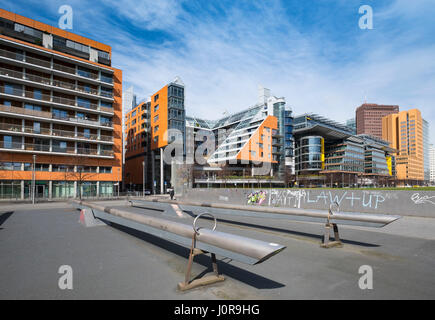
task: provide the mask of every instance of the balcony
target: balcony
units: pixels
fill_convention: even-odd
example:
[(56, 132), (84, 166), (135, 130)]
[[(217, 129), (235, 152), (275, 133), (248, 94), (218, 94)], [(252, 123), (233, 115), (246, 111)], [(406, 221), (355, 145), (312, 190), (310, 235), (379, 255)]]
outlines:
[(46, 135), (54, 137), (59, 137), (86, 140), (99, 141), (97, 140), (108, 142), (113, 142), (113, 136), (101, 135), (99, 138), (97, 134), (90, 134), (78, 131), (76, 135), (74, 131), (64, 130), (44, 128), (35, 129), (34, 127), (29, 126), (25, 126), (14, 124), (4, 123), (0, 123), (0, 130), (12, 132), (25, 133), (42, 135)]
[(99, 95), (98, 90), (90, 87), (86, 87), (82, 85), (76, 85), (73, 83), (66, 82), (59, 80), (53, 80), (52, 82), (50, 78), (38, 76), (30, 74), (25, 74), (22, 72), (8, 69), (0, 67), (0, 75), (1, 75), (18, 79), (21, 79), (39, 83), (41, 84), (53, 86), (59, 88), (76, 91), (82, 93), (96, 95), (106, 98), (113, 99), (113, 93), (106, 92), (102, 91)]
[[(12, 95), (20, 97), (24, 97), (28, 98), (47, 102), (60, 104), (69, 106), (92, 110), (96, 111), (109, 112), (113, 113), (113, 110), (109, 108), (106, 108), (98, 110), (98, 105), (93, 103), (77, 103), (72, 99), (55, 96), (50, 97), (50, 95), (45, 94), (41, 94), (35, 98), (35, 93), (32, 91), (25, 90), (14, 88), (5, 88), (4, 86), (0, 86), (0, 93)], [(101, 125), (107, 126), (105, 123)]]
[(17, 114), (23, 115), (27, 115), (32, 116), (44, 118), (52, 118), (52, 114), (49, 112), (32, 110), (16, 107), (10, 106), (0, 105), (0, 111)]
[(101, 82), (108, 84), (113, 85), (113, 78), (105, 77), (100, 78), (93, 73), (83, 71), (79, 72), (76, 71), (76, 68), (69, 67), (58, 63), (44, 60), (37, 58), (25, 56), (23, 54), (2, 49), (0, 49), (0, 57), (3, 57), (31, 64), (50, 69), (63, 72), (68, 73), (72, 75), (83, 77)]
[(31, 152), (32, 151), (52, 153), (61, 153), (78, 156), (82, 155), (87, 156), (94, 156), (113, 157), (115, 151), (111, 150), (101, 150), (98, 153), (98, 149), (85, 148), (64, 147), (53, 145), (50, 151), (50, 145), (42, 144), (19, 143), (15, 142), (8, 142), (0, 141), (0, 149), (15, 150), (27, 151)]

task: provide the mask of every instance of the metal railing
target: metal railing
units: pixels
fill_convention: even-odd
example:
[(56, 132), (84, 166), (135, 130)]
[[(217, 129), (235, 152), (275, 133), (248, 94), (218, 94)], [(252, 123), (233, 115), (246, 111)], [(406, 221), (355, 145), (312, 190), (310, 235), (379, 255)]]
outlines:
[(4, 123), (0, 123), (0, 130), (29, 133), (36, 134), (49, 135), (55, 137), (65, 137), (83, 139), (90, 140), (113, 141), (113, 136), (102, 135), (98, 136), (98, 134), (93, 134), (81, 132), (77, 132), (77, 134), (73, 131), (69, 130), (51, 129), (43, 127), (36, 129), (31, 126), (25, 126), (14, 124)]
[[(185, 277), (185, 281), (178, 284), (179, 290), (187, 290), (199, 286), (219, 282), (224, 280), (223, 276), (219, 275), (218, 268), (216, 261), (216, 253), (227, 258), (251, 265), (255, 265), (263, 262), (285, 249), (285, 246), (275, 243), (262, 241), (241, 236), (222, 232), (216, 230), (217, 223), (215, 217), (208, 213), (202, 213), (195, 218), (192, 225), (182, 223), (160, 218), (107, 207), (103, 205), (88, 202), (73, 200), (72, 205), (77, 208), (82, 210), (80, 220), (87, 226), (101, 224), (101, 221), (95, 219), (95, 218), (110, 222), (147, 233), (162, 239), (190, 248), (190, 252)], [(190, 281), (193, 259), (194, 255), (210, 253), (214, 275)], [(196, 225), (197, 219), (205, 214), (212, 217), (215, 223), (213, 229), (199, 228)]]
[(36, 65), (51, 69), (57, 70), (79, 76), (88, 78), (93, 80), (97, 80), (104, 83), (113, 84), (113, 79), (110, 81), (106, 81), (106, 78), (100, 79), (98, 75), (91, 72), (81, 71), (80, 70), (76, 71), (76, 68), (69, 67), (58, 63), (44, 60), (28, 56), (27, 55), (24, 59), (24, 55), (19, 53), (8, 51), (9, 50), (0, 49), (0, 56)]
[[(22, 79), (40, 83), (66, 89), (95, 95), (99, 95), (103, 97), (113, 98), (113, 94), (109, 94), (104, 92), (98, 94), (98, 90), (80, 85), (77, 85), (70, 83), (58, 80), (53, 80), (52, 82), (50, 78), (48, 78), (34, 75), (18, 71), (0, 68), (0, 75), (11, 77), (18, 79)], [(67, 103), (59, 102), (64, 104), (75, 105), (75, 100), (71, 99), (63, 98)], [(98, 104), (92, 104), (91, 108), (97, 110), (98, 108)], [(58, 102), (54, 100), (56, 96), (53, 96), (53, 102)], [(113, 113), (113, 110), (108, 111)], [(16, 90), (22, 90), (21, 88)], [(50, 102), (50, 99), (46, 100)], [(27, 92), (32, 92), (31, 90)]]
[(77, 148), (77, 150), (73, 147), (61, 147), (56, 145), (52, 145), (50, 151), (50, 145), (42, 144), (21, 143), (17, 142), (10, 142), (0, 141), (0, 148), (3, 149), (21, 150), (32, 151), (53, 152), (70, 154), (89, 155), (114, 156), (114, 150), (102, 150), (98, 153), (98, 149), (84, 148)]
[(48, 118), (52, 118), (52, 113), (44, 111), (31, 110), (29, 109), (17, 107), (10, 106), (0, 105), (0, 111), (24, 115), (36, 116), (39, 117)]

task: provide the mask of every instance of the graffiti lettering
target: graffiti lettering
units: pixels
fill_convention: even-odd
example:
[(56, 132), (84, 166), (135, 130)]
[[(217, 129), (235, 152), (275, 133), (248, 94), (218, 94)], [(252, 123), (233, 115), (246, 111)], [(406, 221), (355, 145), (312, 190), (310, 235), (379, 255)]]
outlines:
[(415, 203), (413, 204), (420, 204), (429, 203), (435, 205), (435, 200), (430, 200), (435, 198), (435, 196), (422, 196), (420, 197), (419, 193), (415, 193), (411, 196), (411, 200)]
[(247, 204), (256, 204), (260, 205), (265, 201), (267, 192), (265, 191), (258, 191), (250, 193), (247, 197)]

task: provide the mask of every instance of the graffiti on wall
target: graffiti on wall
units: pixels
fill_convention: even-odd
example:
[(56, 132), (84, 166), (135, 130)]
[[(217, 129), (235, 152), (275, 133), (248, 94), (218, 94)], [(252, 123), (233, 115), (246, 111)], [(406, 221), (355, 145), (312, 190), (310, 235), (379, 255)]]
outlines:
[(256, 204), (261, 205), (266, 199), (267, 192), (265, 191), (254, 191), (256, 192), (251, 192), (247, 197), (247, 204)]
[(300, 208), (301, 204), (301, 198), (305, 199), (306, 195), (306, 194), (305, 190), (300, 189), (302, 190), (271, 190), (269, 198), (269, 206), (293, 206), (299, 208)]
[(423, 204), (427, 203), (435, 205), (435, 196), (420, 196), (419, 193), (415, 193), (411, 196), (411, 200), (415, 203), (413, 204)]
[(330, 190), (324, 190), (317, 194), (310, 193), (310, 190), (301, 190), (271, 190), (268, 202), (270, 206), (288, 206), (297, 208), (301, 208), (301, 204), (318, 204), (327, 207), (335, 202), (336, 202), (340, 205), (348, 204), (351, 208), (360, 206), (367, 208), (377, 209), (386, 199), (385, 195), (378, 193), (373, 193), (365, 191), (350, 191), (338, 192)]

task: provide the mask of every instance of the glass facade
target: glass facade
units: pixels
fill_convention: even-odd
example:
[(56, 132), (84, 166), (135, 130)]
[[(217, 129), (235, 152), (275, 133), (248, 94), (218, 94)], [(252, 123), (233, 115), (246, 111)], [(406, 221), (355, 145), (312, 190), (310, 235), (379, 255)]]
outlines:
[(295, 154), (296, 172), (299, 173), (302, 171), (317, 171), (321, 170), (323, 166), (324, 148), (324, 141), (323, 137), (319, 136), (308, 136), (300, 139), (296, 142)]

